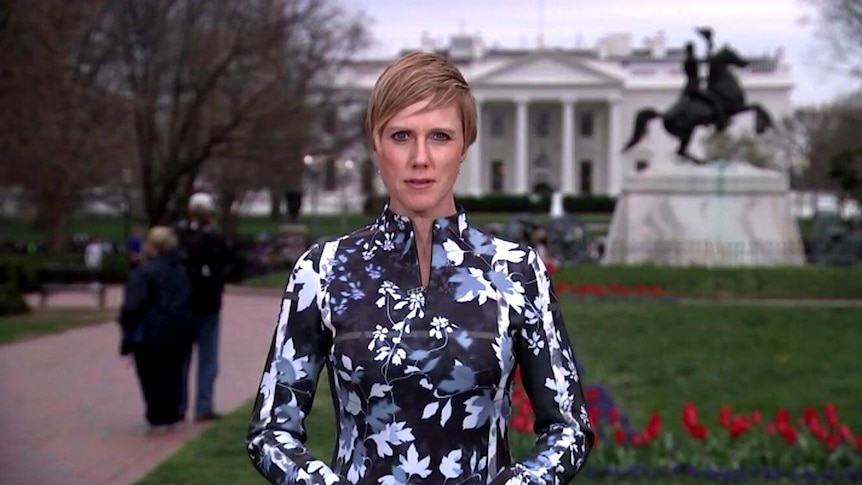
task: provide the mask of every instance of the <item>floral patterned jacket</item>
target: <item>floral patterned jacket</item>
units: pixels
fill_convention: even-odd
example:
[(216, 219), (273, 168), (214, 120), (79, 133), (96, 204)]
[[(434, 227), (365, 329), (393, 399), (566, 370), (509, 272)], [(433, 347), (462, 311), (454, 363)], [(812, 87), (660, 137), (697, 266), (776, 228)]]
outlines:
[[(340, 239), (313, 246), (296, 263), (286, 287), (275, 332), (260, 385), (247, 438), (248, 451), (256, 468), (272, 483), (281, 484), (546, 484), (567, 483), (582, 468), (593, 439), (576, 364), (547, 273), (539, 256), (528, 247), (491, 236), (470, 225), (464, 212), (434, 222), (431, 277), (427, 287), (422, 287), (411, 221), (386, 208), (374, 223)], [(302, 423), (311, 409), (319, 374), (325, 365), (338, 419), (338, 445), (330, 465), (311, 455), (304, 445), (307, 433)], [(517, 365), (535, 413), (536, 447), (518, 462), (512, 462), (507, 441), (512, 380)]]

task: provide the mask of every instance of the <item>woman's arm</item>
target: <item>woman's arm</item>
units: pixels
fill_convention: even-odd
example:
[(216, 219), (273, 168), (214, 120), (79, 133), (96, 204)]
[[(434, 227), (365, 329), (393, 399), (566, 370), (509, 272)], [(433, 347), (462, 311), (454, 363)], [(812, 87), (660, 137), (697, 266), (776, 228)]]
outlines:
[(321, 316), (322, 295), (321, 288), (324, 273), (320, 268), (320, 246), (315, 246), (298, 259), (289, 278), (282, 301), (277, 325), (265, 366), (253, 412), (247, 437), (247, 449), (254, 466), (273, 484), (340, 484), (343, 480), (322, 461), (312, 456), (304, 446), (307, 436), (303, 421), (311, 409), (320, 371), (331, 343), (331, 335), (323, 326)]
[(593, 442), (593, 433), (588, 419), (584, 396), (572, 349), (551, 283), (543, 264), (534, 250), (528, 253), (528, 266), (524, 280), (526, 303), (520, 331), (515, 341), (515, 355), (521, 370), (522, 382), (535, 414), (536, 444), (527, 456), (501, 472), (492, 483), (509, 485), (522, 484), (564, 484), (569, 482), (582, 467)]

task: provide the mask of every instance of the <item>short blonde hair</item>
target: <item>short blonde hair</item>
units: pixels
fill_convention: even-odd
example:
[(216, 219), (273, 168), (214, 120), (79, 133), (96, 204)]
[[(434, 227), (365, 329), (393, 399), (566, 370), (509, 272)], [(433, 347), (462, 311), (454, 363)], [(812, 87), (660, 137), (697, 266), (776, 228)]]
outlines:
[(465, 139), (464, 152), (477, 138), (477, 107), (468, 84), (459, 70), (454, 64), (441, 55), (424, 52), (412, 52), (401, 57), (388, 65), (376, 83), (370, 96), (365, 120), (365, 127), (370, 149), (376, 150), (376, 143), (384, 126), (400, 111), (409, 106), (425, 99), (431, 99), (425, 110), (432, 110), (455, 103), (460, 111), (463, 133)]
[(146, 240), (146, 244), (158, 253), (161, 254), (173, 251), (178, 247), (178, 239), (173, 229), (167, 226), (153, 226), (148, 232)]

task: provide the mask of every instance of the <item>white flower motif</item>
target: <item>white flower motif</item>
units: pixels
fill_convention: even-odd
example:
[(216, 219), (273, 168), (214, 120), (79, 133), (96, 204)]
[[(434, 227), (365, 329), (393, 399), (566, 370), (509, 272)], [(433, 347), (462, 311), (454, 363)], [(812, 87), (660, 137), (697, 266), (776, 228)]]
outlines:
[(545, 344), (544, 340), (542, 340), (540, 334), (537, 332), (533, 332), (531, 335), (526, 329), (522, 333), (523, 337), (527, 340), (528, 346), (533, 352), (534, 356), (538, 356), (542, 349), (544, 348)]
[(397, 366), (402, 364), (404, 360), (407, 357), (405, 349), (399, 348), (392, 352), (391, 358), (391, 362)]
[(447, 318), (443, 317), (434, 317), (431, 322), (432, 329), (429, 331), (429, 335), (434, 338), (438, 340), (442, 339), (444, 334), (453, 332), (453, 327), (457, 327), (451, 324)]

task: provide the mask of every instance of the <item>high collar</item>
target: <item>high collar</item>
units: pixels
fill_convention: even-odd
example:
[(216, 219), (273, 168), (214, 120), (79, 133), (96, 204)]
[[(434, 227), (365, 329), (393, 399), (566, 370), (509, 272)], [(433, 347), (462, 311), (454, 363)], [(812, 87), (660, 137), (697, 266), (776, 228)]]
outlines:
[[(463, 208), (459, 206), (454, 214), (447, 216), (436, 218), (432, 225), (432, 237), (434, 242), (447, 239), (452, 235), (462, 239), (466, 237), (469, 227), (466, 213)], [(383, 232), (395, 236), (402, 235), (408, 240), (413, 237), (414, 230), (412, 221), (409, 217), (393, 212), (387, 202), (374, 224)]]

